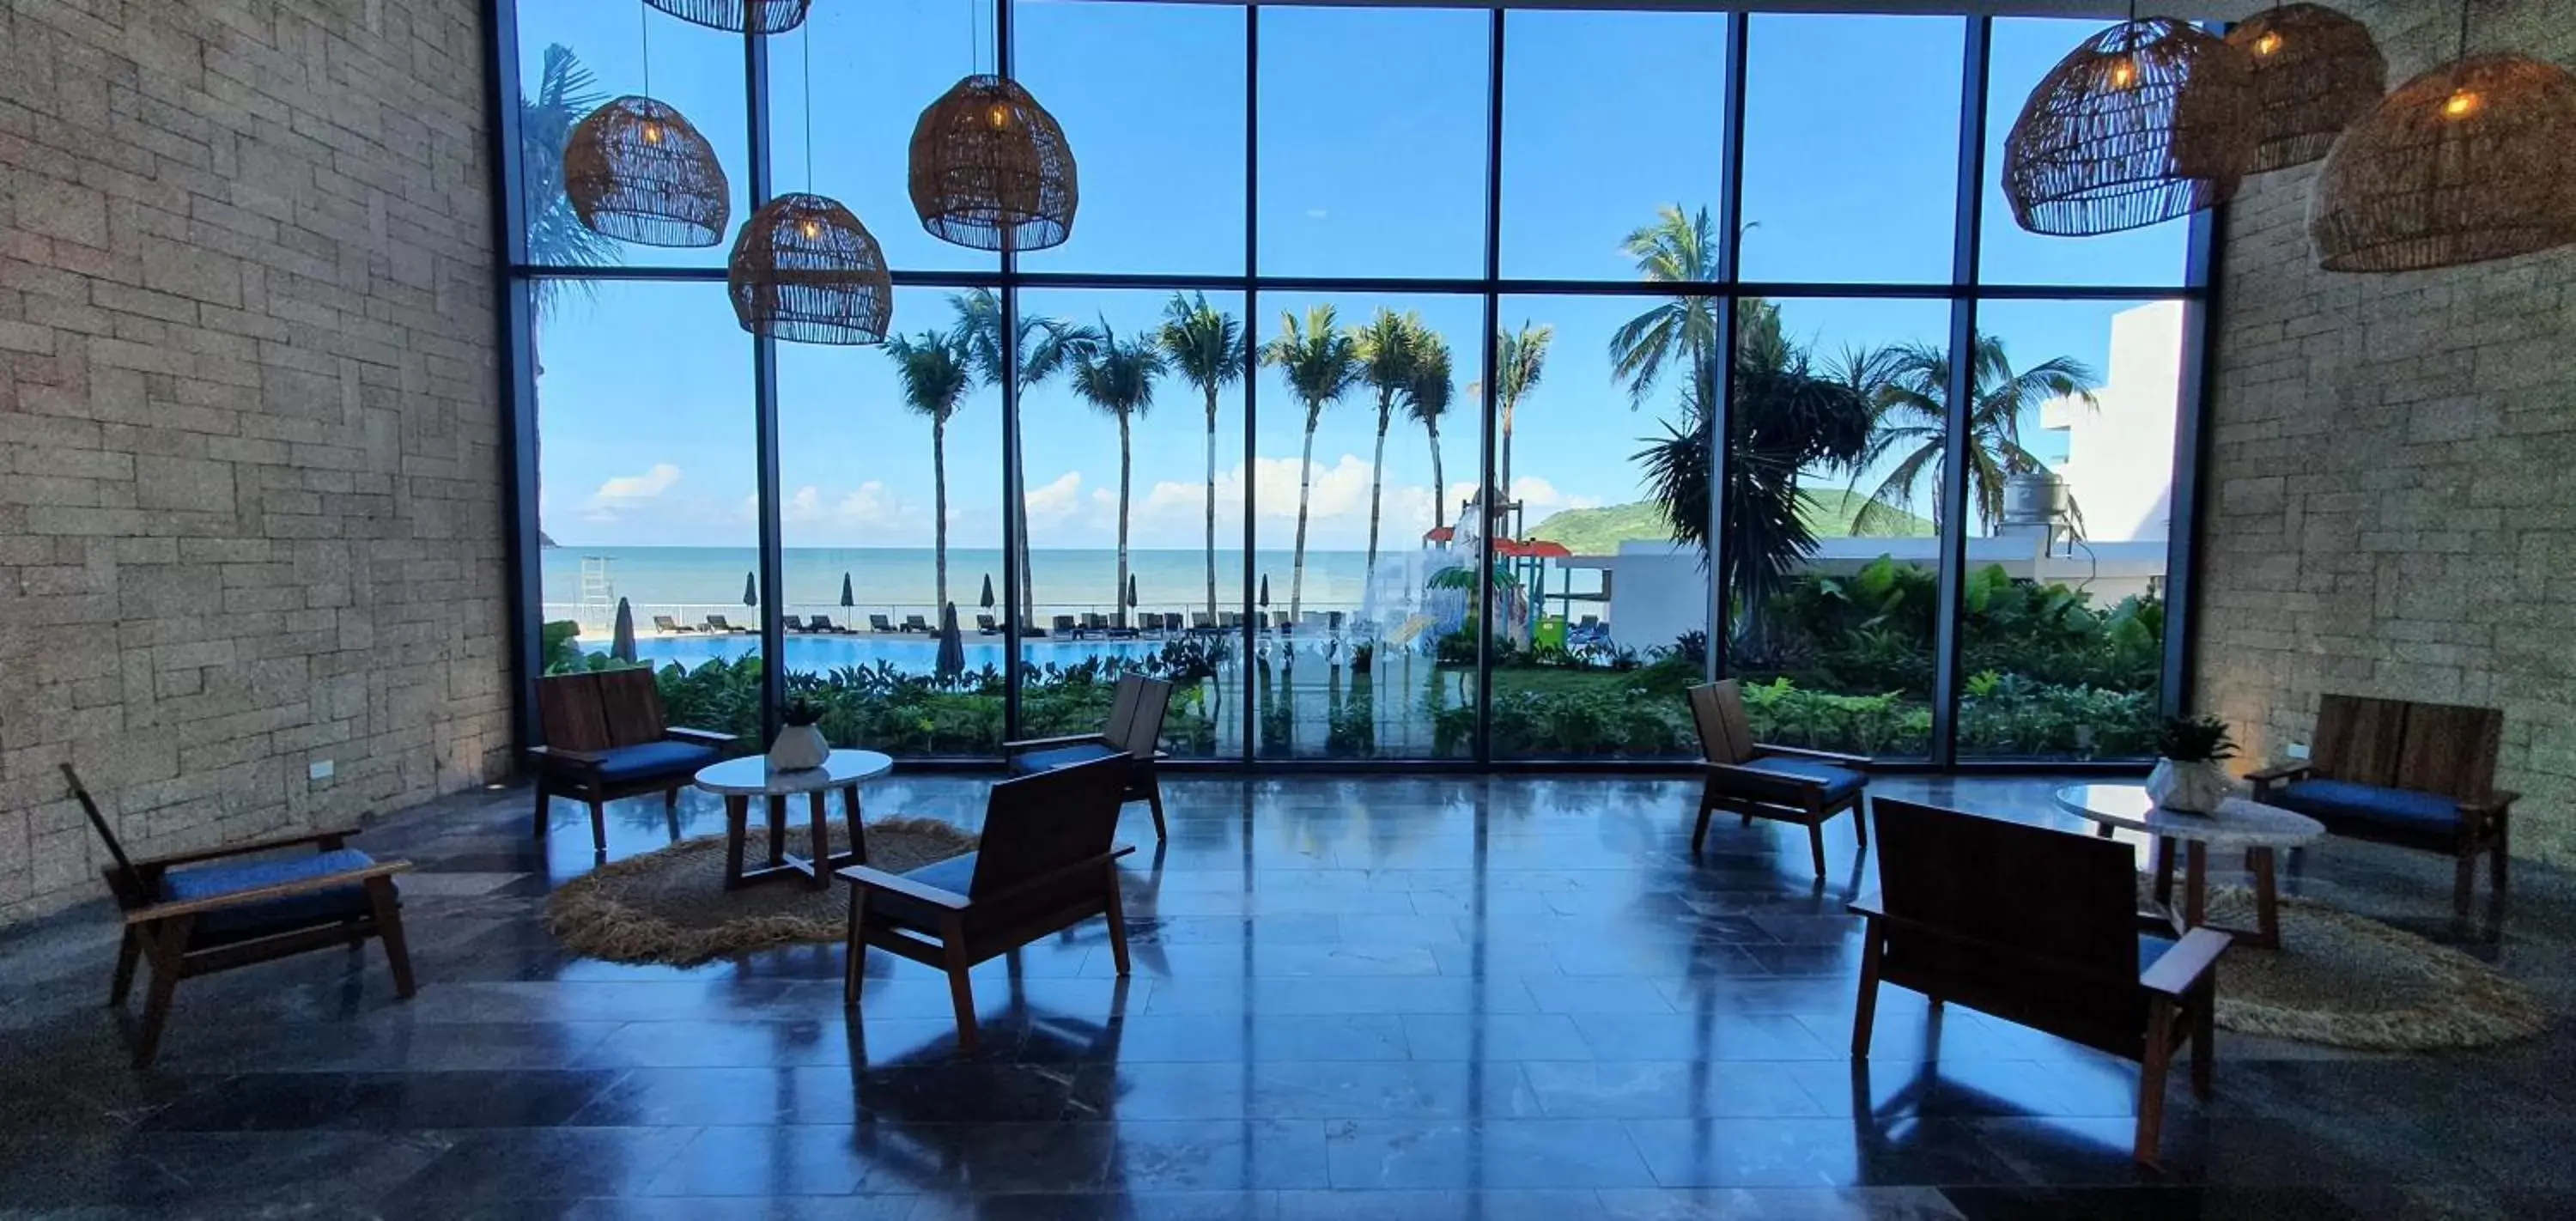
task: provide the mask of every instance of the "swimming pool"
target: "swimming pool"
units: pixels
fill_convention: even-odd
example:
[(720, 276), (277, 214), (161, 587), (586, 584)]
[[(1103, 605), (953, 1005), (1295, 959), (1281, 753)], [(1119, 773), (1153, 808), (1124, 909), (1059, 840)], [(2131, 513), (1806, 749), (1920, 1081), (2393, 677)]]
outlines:
[[(847, 666), (870, 667), (883, 660), (909, 672), (926, 672), (936, 667), (937, 641), (935, 636), (790, 634), (786, 639), (786, 661), (791, 670), (826, 671)], [(745, 633), (721, 636), (693, 635), (649, 637), (637, 640), (637, 660), (657, 666), (674, 663), (690, 669), (711, 660), (735, 660), (758, 650), (759, 636)], [(1143, 659), (1159, 655), (1168, 639), (1090, 640), (1042, 638), (1022, 642), (1029, 658), (1041, 663), (1072, 664), (1096, 657)], [(966, 636), (963, 640), (966, 670), (1003, 666), (1004, 647), (999, 637)], [(1336, 659), (1348, 653), (1349, 643), (1327, 639), (1298, 638), (1292, 643), (1298, 655)], [(1290, 643), (1265, 635), (1255, 645), (1255, 657), (1280, 657)], [(607, 652), (607, 639), (585, 637), (579, 642), (588, 652)]]

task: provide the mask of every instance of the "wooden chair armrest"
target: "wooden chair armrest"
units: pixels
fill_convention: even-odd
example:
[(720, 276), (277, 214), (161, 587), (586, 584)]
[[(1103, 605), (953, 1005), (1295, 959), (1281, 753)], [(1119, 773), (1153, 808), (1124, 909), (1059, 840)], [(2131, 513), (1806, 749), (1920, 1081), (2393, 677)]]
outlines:
[(2313, 763), (2308, 761), (2295, 761), (2258, 769), (2247, 774), (2245, 779), (2254, 786), (2258, 794), (2271, 785), (2302, 778), (2313, 772)]
[(2492, 790), (2482, 798), (2460, 801), (2459, 806), (2464, 813), (2476, 815), (2489, 816), (2506, 813), (2519, 798), (2519, 793), (2507, 790)]
[(1110, 852), (1067, 864), (1030, 879), (1016, 886), (986, 898), (987, 904), (1005, 904), (1021, 893), (1053, 885), (1067, 878), (1098, 870), (1135, 851), (1133, 846), (1115, 846)]
[(869, 866), (852, 866), (836, 871), (836, 876), (852, 884), (891, 892), (919, 902), (950, 911), (964, 911), (970, 904), (968, 897), (922, 884)]
[(293, 847), (312, 845), (328, 848), (359, 834), (359, 829), (352, 827), (307, 833), (248, 843), (134, 860), (132, 864), (138, 870), (159, 869)]
[(124, 918), (128, 926), (147, 924), (180, 916), (189, 916), (236, 906), (340, 887), (398, 874), (413, 869), (412, 863), (406, 860), (377, 862), (365, 868), (308, 878), (227, 894), (182, 901), (161, 903), (127, 912)]
[(671, 726), (664, 729), (664, 739), (721, 748), (731, 745), (739, 740), (738, 735), (709, 730), (686, 727)]
[(1886, 918), (1877, 895), (1873, 895), (1847, 902), (1846, 909), (1848, 913), (1874, 920)]
[(1699, 766), (1708, 774), (1735, 777), (1757, 785), (1785, 786), (1805, 790), (1822, 790), (1830, 783), (1826, 779), (1792, 772), (1774, 771), (1733, 764), (1702, 762)]
[(2233, 942), (2228, 935), (2206, 927), (2189, 930), (2174, 947), (2141, 972), (2139, 984), (2148, 990), (2179, 999), (2197, 987)]
[(558, 763), (577, 768), (596, 767), (604, 761), (604, 756), (598, 753), (575, 750), (569, 748), (540, 745), (527, 748), (527, 753), (541, 763)]
[(1086, 744), (1107, 745), (1105, 735), (1100, 732), (1047, 738), (1004, 742), (1003, 747), (1006, 754), (1055, 747)]
[(1757, 757), (1765, 755), (1785, 756), (1809, 759), (1857, 769), (1865, 768), (1871, 761), (1868, 757), (1783, 745), (1757, 744), (1754, 749)]

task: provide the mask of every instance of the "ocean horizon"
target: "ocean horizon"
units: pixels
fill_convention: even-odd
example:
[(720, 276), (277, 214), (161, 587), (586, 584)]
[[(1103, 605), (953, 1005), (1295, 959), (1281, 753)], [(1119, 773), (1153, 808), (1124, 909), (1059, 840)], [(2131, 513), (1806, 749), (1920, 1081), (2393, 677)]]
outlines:
[[(544, 549), (541, 559), (542, 598), (550, 617), (569, 616), (575, 608), (629, 599), (640, 613), (699, 613), (742, 608), (745, 580), (758, 569), (756, 547), (650, 546), (591, 546), (560, 544)], [(790, 547), (783, 551), (783, 607), (792, 613), (837, 613), (845, 575), (851, 587), (854, 612), (931, 613), (937, 604), (935, 552), (930, 548), (854, 548)], [(1114, 612), (1119, 601), (1114, 548), (1036, 548), (1030, 558), (1035, 605), (1041, 615)], [(1139, 613), (1205, 610), (1207, 553), (1198, 549), (1130, 549)], [(1302, 599), (1307, 609), (1350, 609), (1361, 601), (1366, 552), (1308, 550)], [(964, 618), (982, 609), (983, 584), (989, 576), (997, 604), (1004, 590), (1004, 556), (999, 547), (951, 547), (948, 594)], [(1267, 575), (1272, 609), (1286, 608), (1293, 564), (1289, 549), (1256, 551), (1252, 568), (1256, 590)], [(1221, 548), (1216, 554), (1218, 609), (1233, 609), (1241, 599), (1244, 552)], [(1381, 565), (1401, 554), (1390, 550), (1380, 552)]]

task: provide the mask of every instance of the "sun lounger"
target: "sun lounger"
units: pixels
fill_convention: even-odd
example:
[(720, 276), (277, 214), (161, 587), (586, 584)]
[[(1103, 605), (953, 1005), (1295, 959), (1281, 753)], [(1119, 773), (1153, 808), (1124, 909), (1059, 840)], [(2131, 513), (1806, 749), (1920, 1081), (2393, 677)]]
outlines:
[(1587, 614), (1580, 617), (1576, 624), (1577, 630), (1589, 631), (1600, 627), (1600, 621), (1596, 615)]
[(1077, 625), (1075, 617), (1070, 615), (1054, 615), (1052, 619), (1052, 627), (1055, 632), (1062, 634), (1070, 634), (1076, 631)]
[(906, 615), (901, 631), (907, 633), (929, 633), (931, 629), (924, 616), (918, 615)]
[(868, 617), (870, 631), (882, 633), (891, 633), (896, 630), (888, 614), (871, 613)]
[(849, 630), (834, 623), (829, 616), (817, 614), (808, 617), (809, 630), (817, 633), (848, 634)]
[(982, 635), (998, 635), (1001, 630), (997, 624), (995, 616), (988, 613), (978, 613), (975, 617), (978, 633)]
[(1190, 630), (1194, 632), (1203, 632), (1213, 630), (1215, 626), (1212, 616), (1205, 612), (1189, 612), (1189, 619)]
[(789, 633), (806, 634), (813, 630), (808, 627), (800, 616), (789, 614), (782, 616), (783, 630)]
[(1241, 612), (1229, 611), (1220, 613), (1220, 625), (1223, 630), (1230, 631), (1240, 629), (1243, 625), (1243, 616)]
[(1291, 621), (1288, 612), (1282, 611), (1275, 611), (1270, 613), (1270, 619), (1271, 627), (1275, 630), (1286, 630), (1289, 626)]
[(731, 625), (723, 615), (711, 614), (705, 617), (703, 630), (711, 633), (732, 634), (747, 633), (751, 629), (737, 628)]
[(1086, 632), (1106, 632), (1109, 627), (1108, 621), (1104, 615), (1096, 612), (1086, 612), (1081, 617), (1081, 629)]
[(652, 617), (656, 630), (665, 634), (674, 634), (693, 633), (697, 631), (696, 627), (679, 623), (671, 615), (656, 615)]

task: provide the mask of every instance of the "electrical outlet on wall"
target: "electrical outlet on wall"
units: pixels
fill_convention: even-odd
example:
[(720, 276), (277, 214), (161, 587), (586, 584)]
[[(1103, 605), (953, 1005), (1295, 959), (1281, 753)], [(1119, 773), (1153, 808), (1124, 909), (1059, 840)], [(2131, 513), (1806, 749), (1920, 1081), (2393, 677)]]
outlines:
[(2287, 757), (2294, 761), (2306, 761), (2310, 756), (2308, 744), (2301, 742), (2294, 742), (2287, 745), (2286, 750)]
[(334, 773), (334, 765), (333, 761), (326, 759), (312, 761), (308, 763), (308, 780), (321, 780), (330, 778)]

